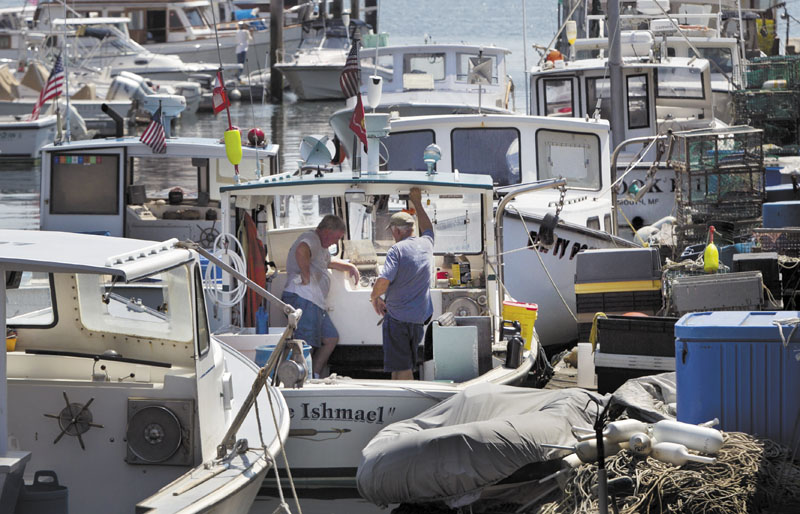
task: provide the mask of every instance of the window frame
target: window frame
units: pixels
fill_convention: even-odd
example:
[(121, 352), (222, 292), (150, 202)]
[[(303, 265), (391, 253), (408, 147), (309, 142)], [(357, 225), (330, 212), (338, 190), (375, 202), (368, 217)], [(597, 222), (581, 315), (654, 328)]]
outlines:
[(537, 179), (543, 180), (540, 174), (538, 159), (544, 154), (538, 150), (540, 150), (539, 144), (540, 144), (539, 136), (541, 132), (571, 134), (575, 135), (590, 136), (594, 137), (597, 143), (597, 157), (600, 168), (599, 173), (599, 182), (597, 188), (582, 187), (566, 184), (568, 189), (588, 191), (600, 191), (603, 189), (602, 154), (601, 142), (598, 134), (583, 132), (577, 132), (573, 131), (544, 128), (538, 128), (535, 133), (535, 144), (537, 157), (536, 170)]
[[(6, 320), (8, 328), (21, 329), (49, 329), (54, 327), (58, 324), (59, 320), (56, 295), (54, 273), (48, 273), (48, 279), (50, 291), (50, 296), (53, 315), (53, 319), (51, 323), (45, 325), (43, 324), (9, 324), (7, 318)], [(23, 273), (29, 270), (24, 270)], [(6, 270), (8, 273), (10, 270)]]
[[(627, 94), (626, 96), (627, 118), (627, 127), (632, 130), (637, 129), (650, 128), (650, 113), (649, 90), (649, 83), (648, 74), (644, 73), (626, 75), (626, 83), (625, 85)], [(634, 126), (631, 122), (631, 106), (630, 83), (630, 79), (642, 77), (644, 78), (645, 93), (644, 97), (645, 101), (645, 109), (646, 117), (645, 125), (640, 125)]]

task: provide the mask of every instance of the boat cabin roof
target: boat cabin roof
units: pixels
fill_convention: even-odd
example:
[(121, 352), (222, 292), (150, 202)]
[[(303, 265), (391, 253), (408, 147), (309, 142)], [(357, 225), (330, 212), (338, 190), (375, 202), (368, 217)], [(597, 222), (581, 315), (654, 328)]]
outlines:
[[(573, 61), (564, 61), (564, 67), (560, 68), (553, 67), (545, 69), (537, 66), (532, 67), (531, 73), (538, 75), (553, 74), (560, 74), (578, 71), (584, 72), (591, 71), (595, 71), (607, 74), (608, 62), (608, 58), (593, 58), (591, 59), (581, 59)], [(660, 62), (646, 62), (639, 59), (623, 59), (623, 67), (644, 68), (651, 68), (656, 69), (660, 68), (681, 67), (696, 69), (703, 71), (709, 68), (708, 60), (691, 57), (669, 57)]]
[(16, 230), (0, 230), (0, 267), (9, 270), (73, 273), (106, 274), (116, 276), (128, 281), (142, 277), (189, 262), (195, 258), (191, 251), (175, 248), (176, 239), (160, 243), (133, 239), (110, 238), (103, 236), (61, 232)]
[(394, 171), (377, 174), (367, 174), (363, 172), (361, 178), (353, 178), (351, 173), (339, 172), (325, 173), (319, 178), (313, 173), (291, 176), (287, 174), (273, 175), (251, 182), (235, 185), (221, 187), (220, 192), (238, 195), (261, 195), (318, 194), (322, 196), (339, 196), (355, 188), (363, 190), (369, 194), (396, 194), (398, 185), (426, 189), (435, 187), (438, 194), (463, 193), (466, 188), (491, 193), (493, 186), (491, 177), (484, 175), (477, 175), (442, 173), (429, 175), (425, 172), (409, 171)]
[[(113, 148), (126, 147), (128, 156), (159, 157), (177, 157), (226, 158), (225, 145), (218, 140), (212, 138), (190, 137), (168, 138), (166, 143), (167, 149), (166, 154), (154, 154), (151, 148), (140, 142), (138, 137), (132, 136), (127, 137), (84, 140), (58, 144), (49, 144), (42, 148), (42, 152), (60, 152), (80, 150), (97, 150), (107, 148)], [(258, 148), (242, 145), (243, 159), (252, 159), (278, 155), (278, 145), (268, 144), (267, 146)]]
[[(505, 55), (512, 53), (508, 49), (491, 45), (473, 45), (453, 43), (454, 44), (431, 44), (409, 45), (395, 45), (379, 47), (378, 54), (397, 53), (422, 53), (424, 54), (436, 52), (464, 52), (477, 53), (482, 50), (484, 54)], [(374, 54), (375, 48), (363, 47), (360, 53), (362, 57), (369, 57)]]

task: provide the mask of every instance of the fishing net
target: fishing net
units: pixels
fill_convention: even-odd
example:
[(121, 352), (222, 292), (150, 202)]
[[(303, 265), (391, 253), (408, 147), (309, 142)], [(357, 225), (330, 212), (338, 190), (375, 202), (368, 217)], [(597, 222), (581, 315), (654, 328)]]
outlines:
[[(678, 467), (647, 457), (638, 457), (625, 450), (605, 460), (609, 480), (619, 477), (630, 477), (634, 484), (633, 495), (616, 499), (620, 513), (713, 513), (800, 512), (800, 464), (792, 459), (790, 449), (771, 440), (758, 438), (739, 432), (728, 432), (724, 434), (724, 443), (714, 464), (691, 463)], [(597, 465), (584, 464), (575, 470), (568, 480), (561, 499), (542, 505), (531, 511), (537, 514), (596, 513), (598, 509), (596, 495)]]

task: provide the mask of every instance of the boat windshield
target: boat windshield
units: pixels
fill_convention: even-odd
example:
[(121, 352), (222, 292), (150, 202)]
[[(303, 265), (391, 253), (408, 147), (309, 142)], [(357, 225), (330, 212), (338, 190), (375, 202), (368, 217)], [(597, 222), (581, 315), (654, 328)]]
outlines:
[(7, 287), (6, 296), (6, 322), (9, 327), (36, 326), (51, 326), (55, 320), (54, 315), (52, 289), (52, 276), (43, 272), (31, 272), (27, 271), (15, 276), (14, 282), (19, 279), (18, 286), (11, 288)]
[(200, 27), (207, 28), (211, 25), (206, 20), (204, 12), (198, 7), (194, 8), (185, 8), (184, 11), (189, 22), (192, 27)]
[(76, 275), (80, 322), (86, 329), (99, 332), (110, 332), (135, 336), (139, 338), (151, 338), (185, 342), (193, 340), (193, 317), (190, 275), (188, 266), (182, 266), (147, 277), (139, 281), (116, 285), (111, 275), (83, 274)]
[(704, 98), (704, 94), (702, 70), (692, 67), (660, 67), (656, 69), (657, 92), (657, 96), (663, 98), (679, 98), (700, 99)]
[[(711, 73), (721, 73), (729, 74), (733, 73), (733, 54), (731, 48), (725, 48), (711, 47), (709, 48), (697, 47), (701, 55), (699, 57), (707, 60), (713, 63), (711, 66)], [(690, 47), (689, 52), (689, 56), (693, 58), (696, 54)]]
[[(439, 255), (448, 253), (471, 254), (481, 253), (483, 247), (482, 233), (483, 221), (480, 194), (459, 194), (447, 195), (423, 194), (423, 204), (432, 223), (435, 236), (434, 252)], [(408, 201), (397, 196), (371, 196), (363, 203), (349, 202), (348, 207), (348, 216), (349, 236), (351, 240), (371, 240), (377, 254), (385, 254), (394, 243), (391, 233), (386, 227), (392, 215), (401, 210), (412, 208)]]

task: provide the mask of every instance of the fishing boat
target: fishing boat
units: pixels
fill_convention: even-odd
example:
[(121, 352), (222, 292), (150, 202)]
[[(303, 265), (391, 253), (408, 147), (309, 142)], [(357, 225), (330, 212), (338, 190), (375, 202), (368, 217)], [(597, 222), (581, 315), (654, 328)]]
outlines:
[(577, 253), (588, 248), (631, 247), (632, 243), (614, 235), (613, 215), (609, 155), (610, 139), (608, 123), (604, 120), (500, 114), (461, 114), (394, 118), (390, 120), (391, 133), (381, 140), (386, 158), (383, 168), (425, 170), (427, 166), (422, 157), (425, 148), (434, 143), (439, 147), (441, 158), (436, 164), (438, 174), (491, 174), (498, 197), (522, 184), (561, 177), (567, 180), (563, 190), (546, 189), (518, 196), (505, 208), (498, 259), (503, 264), (505, 276), (514, 278), (505, 285), (510, 295), (521, 301), (537, 303), (544, 316), (536, 323), (541, 345), (550, 346), (577, 341), (578, 331), (574, 315), (576, 307), (574, 288)]
[[(366, 27), (360, 20), (350, 21), (349, 15), (344, 15), (342, 20), (327, 20), (323, 17), (304, 23), (304, 33), (298, 49), (292, 53), (282, 52), (275, 66), (288, 83), (291, 90), (302, 100), (344, 99), (339, 82), (339, 78), (345, 63), (348, 51), (357, 31)], [(306, 26), (310, 35), (305, 35)]]
[[(381, 46), (381, 38), (375, 38), (361, 50), (360, 58), (362, 93), (365, 97), (371, 90), (380, 89), (381, 93), (368, 102), (370, 112), (389, 113), (398, 116), (415, 116), (435, 114), (492, 113), (511, 113), (513, 109), (512, 81), (506, 70), (506, 57), (510, 52), (506, 49), (497, 47), (461, 44), (434, 44), (391, 46)], [(353, 155), (353, 134), (349, 127), (354, 105), (349, 105), (332, 115), (329, 121), (335, 133), (346, 149), (347, 155)], [(376, 82), (372, 77), (381, 77)]]
[[(325, 213), (339, 214), (347, 224), (346, 239), (330, 251), (358, 266), (362, 276), (356, 284), (343, 272), (331, 270), (331, 288), (328, 296), (329, 314), (341, 337), (329, 360), (327, 378), (314, 379), (298, 369), (280, 368), (278, 378), (292, 413), (292, 426), (287, 446), (292, 475), (298, 485), (321, 487), (353, 486), (362, 448), (383, 426), (414, 415), (460, 391), (479, 383), (520, 384), (545, 372), (546, 362), (534, 331), (519, 358), (506, 352), (507, 343), (500, 338), (503, 271), (493, 265), (496, 253), (492, 179), (486, 175), (429, 174), (419, 171), (376, 172), (355, 177), (345, 172), (289, 173), (221, 187), (222, 206), (253, 214), (260, 240), (266, 245), (267, 259), (276, 266), (265, 288), (271, 295), (267, 333), (257, 334), (245, 328), (218, 334), (223, 341), (258, 358), (258, 352), (267, 347), (286, 322), (287, 308), (278, 300), (286, 282), (286, 257), (297, 235), (314, 227)], [(384, 370), (380, 319), (367, 300), (392, 241), (385, 228), (390, 216), (407, 206), (406, 193), (415, 186), (420, 188), (435, 231), (435, 268), (441, 269), (452, 255), (469, 262), (472, 278), (456, 285), (439, 280), (431, 290), (435, 321), (448, 312), (457, 324), (449, 327), (436, 321), (429, 326), (430, 341), (418, 347), (424, 363), (418, 372), (419, 380), (389, 380)], [(463, 303), (479, 305), (477, 313), (464, 316)], [(532, 188), (553, 187), (552, 182), (528, 186)], [(303, 357), (294, 360), (305, 370)], [(226, 226), (222, 235), (229, 234), (232, 227)]]
[[(247, 512), (289, 431), (290, 414), (278, 389), (258, 382), (259, 367), (209, 333), (198, 254), (177, 244), (58, 232), (4, 230), (0, 232), (0, 266), (8, 280), (3, 280), (3, 332), (14, 330), (0, 369), (4, 409), (0, 413), (3, 499), (13, 507), (22, 476), (36, 484), (21, 497), (17, 512), (41, 507), (43, 475), (56, 479), (47, 490), (47, 505), (63, 512)], [(8, 475), (5, 457), (11, 457), (15, 473)]]
[[(69, 16), (79, 18), (102, 17), (124, 17), (130, 20), (130, 27), (120, 27), (133, 42), (143, 46), (151, 53), (176, 56), (187, 63), (236, 63), (236, 32), (239, 24), (232, 19), (220, 19), (218, 12), (209, 0), (154, 1), (149, 0), (129, 1), (116, 0), (112, 1), (82, 0), (69, 3)], [(254, 70), (257, 63), (263, 65), (270, 46), (269, 18), (268, 14), (266, 19), (259, 17), (253, 19), (243, 20), (253, 39), (248, 48), (248, 61)], [(34, 17), (37, 29), (46, 30), (55, 19), (64, 18), (64, 6), (59, 0), (39, 3)], [(299, 24), (291, 23), (283, 27), (284, 47), (289, 50), (297, 49), (300, 39), (301, 28)], [(229, 5), (224, 8), (232, 15)]]
[(27, 120), (27, 116), (18, 116), (8, 115), (0, 116), (0, 155), (4, 158), (18, 158), (35, 159), (39, 157), (40, 149), (44, 146), (54, 141), (56, 137), (58, 119), (54, 113), (50, 115), (42, 116), (36, 120)]

